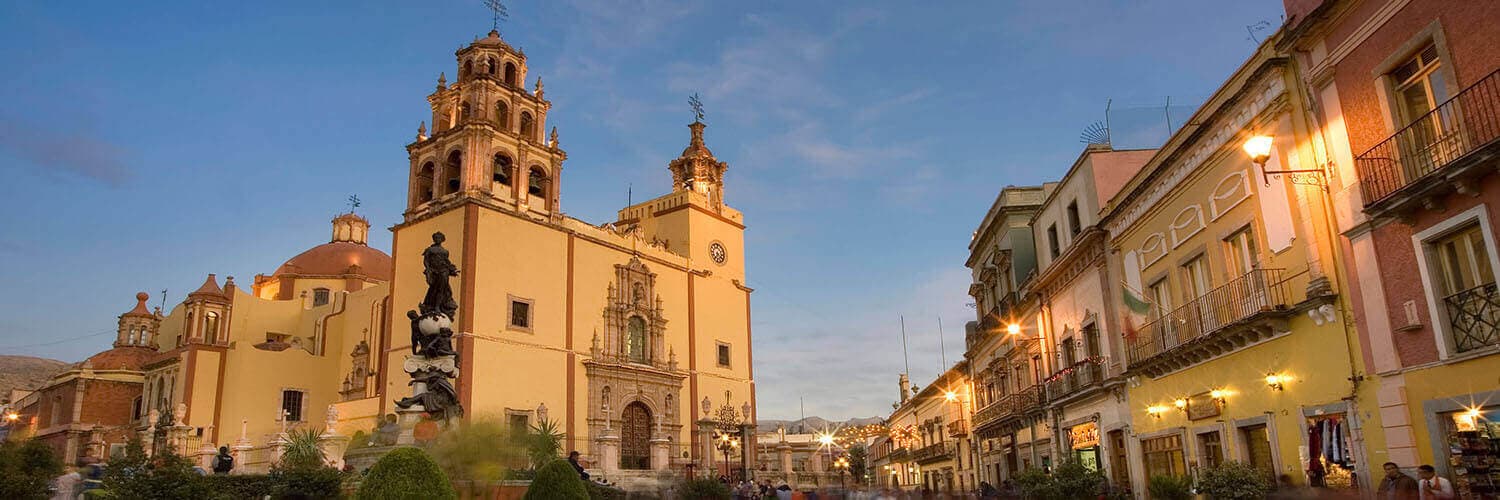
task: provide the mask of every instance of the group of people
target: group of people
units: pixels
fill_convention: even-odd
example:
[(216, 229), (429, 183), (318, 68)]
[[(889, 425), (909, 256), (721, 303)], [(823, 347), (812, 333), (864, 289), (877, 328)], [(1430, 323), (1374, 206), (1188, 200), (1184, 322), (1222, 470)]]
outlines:
[(1425, 464), (1418, 467), (1418, 478), (1414, 479), (1402, 471), (1396, 463), (1388, 462), (1383, 465), (1385, 475), (1377, 490), (1377, 498), (1384, 500), (1407, 500), (1452, 499), (1457, 497), (1452, 483), (1447, 479), (1436, 475), (1435, 468), (1431, 465)]

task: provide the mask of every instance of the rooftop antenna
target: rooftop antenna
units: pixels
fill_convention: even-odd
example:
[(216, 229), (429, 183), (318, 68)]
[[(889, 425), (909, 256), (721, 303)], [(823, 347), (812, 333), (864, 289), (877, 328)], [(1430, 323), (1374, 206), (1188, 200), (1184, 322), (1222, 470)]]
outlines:
[(1088, 145), (1109, 145), (1109, 132), (1107, 126), (1102, 122), (1095, 121), (1086, 127), (1079, 137), (1079, 141)]
[(164, 306), (168, 290), (164, 289), (160, 292), (162, 298), (158, 310), (164, 310)]
[(799, 393), (799, 410), (798, 433), (805, 434), (806, 417), (805, 416), (805, 404), (803, 396)]
[(632, 206), (633, 204), (633, 183), (627, 183), (627, 207)]
[(498, 24), (501, 19), (508, 19), (508, 14), (506, 6), (499, 0), (483, 0), (484, 5), (490, 10), (492, 11), (492, 30), (498, 33)]
[(900, 318), (903, 351), (904, 371), (903, 373), (909, 376), (909, 358), (907, 354), (907, 338), (904, 326), (904, 314)]
[(940, 353), (942, 361), (942, 365), (939, 376), (947, 370), (948, 366), (946, 360), (945, 343), (942, 324), (940, 315), (938, 318), (939, 337), (940, 343)]

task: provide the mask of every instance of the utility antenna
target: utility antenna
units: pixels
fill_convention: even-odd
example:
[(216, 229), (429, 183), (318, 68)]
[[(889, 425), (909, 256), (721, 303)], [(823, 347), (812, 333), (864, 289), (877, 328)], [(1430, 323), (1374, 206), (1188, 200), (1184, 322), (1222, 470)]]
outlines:
[(627, 207), (632, 206), (633, 204), (633, 183), (627, 183)]
[(909, 359), (907, 353), (907, 338), (904, 326), (904, 314), (900, 317), (902, 338), (904, 369), (905, 368), (903, 373), (909, 376)]
[(942, 366), (940, 371), (940, 375), (948, 369), (946, 360), (945, 343), (941, 318), (939, 315), (938, 320), (940, 346), (940, 351), (942, 362)]
[(501, 19), (508, 19), (508, 14), (506, 6), (499, 0), (483, 0), (484, 5), (490, 10), (492, 11), (492, 30), (498, 32), (498, 24)]

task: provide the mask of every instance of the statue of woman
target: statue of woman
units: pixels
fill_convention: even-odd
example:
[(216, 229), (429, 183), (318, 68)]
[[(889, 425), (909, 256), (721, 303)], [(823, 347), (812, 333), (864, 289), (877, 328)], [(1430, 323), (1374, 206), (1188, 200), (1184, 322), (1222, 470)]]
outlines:
[(432, 234), (433, 244), (423, 251), (424, 273), (428, 288), (420, 307), (422, 314), (442, 313), (452, 319), (458, 307), (453, 295), (448, 279), (453, 276), (458, 276), (459, 270), (450, 260), (448, 251), (442, 247), (445, 237), (440, 231)]

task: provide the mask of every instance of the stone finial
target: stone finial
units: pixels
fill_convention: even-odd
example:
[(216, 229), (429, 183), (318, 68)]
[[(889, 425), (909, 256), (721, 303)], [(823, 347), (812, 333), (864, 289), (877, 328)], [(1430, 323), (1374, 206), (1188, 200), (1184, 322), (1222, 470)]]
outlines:
[(425, 119), (419, 123), (417, 135), (417, 141), (427, 140), (427, 129), (425, 123)]
[(534, 88), (534, 93), (538, 99), (542, 98), (544, 94), (544, 90), (542, 80), (540, 76), (539, 76), (536, 81)]
[(175, 406), (174, 420), (171, 424), (178, 425), (186, 425), (186, 420), (185, 416), (187, 413), (187, 404), (180, 402)]
[(709, 398), (706, 395), (701, 403), (701, 408), (705, 417), (710, 413), (712, 408), (712, 404)]
[(559, 146), (558, 131), (557, 126), (553, 126), (550, 133), (549, 147), (554, 149)]
[(445, 73), (441, 72), (440, 71), (440, 75), (438, 79), (437, 90), (445, 90), (447, 83)]

